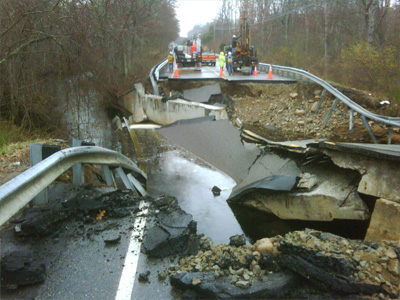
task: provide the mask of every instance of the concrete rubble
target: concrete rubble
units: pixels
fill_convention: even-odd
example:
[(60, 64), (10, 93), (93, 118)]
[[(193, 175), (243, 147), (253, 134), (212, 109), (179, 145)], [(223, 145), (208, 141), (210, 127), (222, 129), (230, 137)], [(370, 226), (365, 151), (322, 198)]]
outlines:
[(199, 298), (205, 297), (215, 299), (258, 299), (263, 298), (286, 299), (296, 299), (306, 297), (322, 299), (360, 299), (367, 295), (382, 298), (388, 297), (393, 298), (399, 296), (399, 286), (400, 280), (399, 273), (400, 243), (387, 241), (377, 243), (364, 242), (357, 240), (350, 240), (331, 234), (313, 230), (307, 230), (289, 233), (283, 237), (279, 236), (264, 239), (252, 245), (235, 246), (222, 244), (215, 245), (203, 236), (201, 243), (201, 249), (196, 255), (181, 258), (178, 264), (172, 264), (168, 269), (172, 285), (182, 289), (190, 289), (196, 292)]

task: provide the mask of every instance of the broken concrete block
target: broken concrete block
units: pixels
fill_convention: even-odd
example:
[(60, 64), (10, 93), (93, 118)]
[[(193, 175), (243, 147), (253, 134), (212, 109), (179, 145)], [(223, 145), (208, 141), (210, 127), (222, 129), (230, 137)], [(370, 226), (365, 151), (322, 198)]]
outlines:
[(197, 252), (199, 244), (196, 234), (197, 224), (193, 219), (191, 215), (180, 209), (168, 212), (160, 212), (157, 216), (156, 224), (148, 230), (144, 242), (146, 253), (150, 256), (159, 258), (181, 253)]
[(365, 239), (367, 241), (376, 242), (384, 240), (400, 240), (400, 222), (394, 220), (399, 220), (400, 216), (400, 204), (395, 202), (383, 199), (377, 199), (374, 210), (372, 214), (370, 225), (367, 232)]
[(148, 118), (146, 114), (143, 109), (143, 107), (137, 107), (133, 113), (132, 117), (133, 123), (140, 123), (146, 121)]
[(253, 193), (242, 201), (244, 205), (273, 214), (282, 219), (292, 219), (314, 221), (331, 221), (335, 219), (342, 219), (365, 220), (370, 216), (368, 208), (358, 194), (354, 180), (358, 176), (355, 172), (351, 173), (347, 170), (342, 170), (330, 166), (313, 170), (320, 184), (310, 191), (296, 191), (274, 194), (268, 192), (260, 191)]
[(308, 191), (310, 191), (313, 187), (317, 185), (318, 181), (316, 176), (309, 173), (304, 173), (304, 174), (299, 175), (300, 179), (297, 185), (298, 188), (301, 189)]
[[(373, 159), (374, 156), (389, 156), (391, 152), (398, 151), (398, 145), (364, 145), (358, 144), (336, 143), (340, 147), (346, 147), (343, 151), (327, 150), (329, 149), (323, 150), (324, 153), (331, 157), (332, 161), (339, 167), (356, 170), (363, 176), (358, 186), (358, 192), (360, 193), (391, 200), (396, 202), (400, 202), (400, 193), (398, 188), (400, 185), (400, 164), (392, 160), (381, 158)], [(355, 152), (362, 152), (368, 155), (361, 155)], [(351, 153), (352, 151), (356, 153)]]

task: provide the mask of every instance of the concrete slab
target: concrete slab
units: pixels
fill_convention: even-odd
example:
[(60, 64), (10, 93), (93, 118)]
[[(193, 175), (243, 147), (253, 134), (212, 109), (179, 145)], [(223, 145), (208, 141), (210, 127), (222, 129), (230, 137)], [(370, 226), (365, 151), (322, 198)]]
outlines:
[(199, 118), (191, 120), (183, 120), (157, 130), (161, 134), (166, 137), (172, 142), (190, 151), (234, 179), (236, 183), (241, 182), (246, 176), (249, 168), (254, 162), (260, 153), (260, 150), (255, 145), (244, 143), (241, 140), (239, 131), (235, 129), (229, 120), (214, 121), (210, 121), (210, 118)]
[(378, 199), (375, 206), (374, 211), (371, 217), (371, 221), (365, 239), (367, 241), (375, 242), (379, 242), (383, 240), (391, 240), (400, 241), (400, 222), (394, 221), (399, 219), (400, 213), (400, 204), (390, 201), (383, 199)]
[(204, 86), (197, 88), (186, 90), (183, 91), (183, 97), (187, 100), (204, 103), (208, 102), (211, 96), (213, 95), (217, 95), (221, 94), (221, 88), (219, 84), (213, 84), (215, 85), (210, 85)]
[(322, 149), (331, 149), (340, 151), (344, 152), (348, 152), (357, 154), (361, 154), (377, 158), (381, 158), (391, 160), (400, 161), (400, 145), (375, 144), (350, 143), (337, 143), (325, 141), (320, 143), (312, 145)]

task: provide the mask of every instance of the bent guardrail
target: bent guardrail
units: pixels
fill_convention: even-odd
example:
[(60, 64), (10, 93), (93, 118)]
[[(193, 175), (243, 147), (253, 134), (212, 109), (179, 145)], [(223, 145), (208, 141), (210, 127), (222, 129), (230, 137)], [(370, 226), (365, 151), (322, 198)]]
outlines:
[[(366, 119), (368, 119), (387, 125), (389, 129), (389, 138), (388, 143), (392, 142), (391, 141), (392, 127), (400, 127), (400, 118), (394, 117), (389, 117), (376, 114), (369, 111), (353, 101), (345, 95), (339, 91), (327, 82), (320, 78), (304, 70), (288, 67), (276, 65), (272, 65), (273, 71), (278, 72), (285, 72), (302, 76), (318, 84), (324, 88), (323, 94), (318, 105), (318, 110), (321, 105), (324, 99), (326, 92), (327, 91), (336, 97), (334, 102), (324, 121), (324, 125), (328, 122), (331, 115), (336, 106), (338, 101), (340, 101), (350, 108), (350, 130), (353, 126), (353, 115), (354, 111), (360, 114), (364, 124), (368, 131), (374, 143), (377, 143), (376, 137), (374, 135)], [(266, 68), (270, 66), (270, 64), (260, 63), (261, 68)]]
[[(386, 125), (389, 131), (389, 136), (388, 143), (391, 144), (391, 139), (393, 127), (400, 127), (400, 118), (396, 117), (390, 117), (376, 114), (369, 111), (349, 98), (331, 85), (329, 83), (305, 70), (295, 68), (276, 65), (272, 65), (273, 72), (282, 76), (288, 77), (296, 80), (298, 76), (301, 81), (304, 78), (319, 85), (324, 89), (320, 101), (319, 101), (317, 110), (319, 110), (325, 98), (326, 92), (330, 92), (336, 98), (331, 108), (325, 117), (324, 124), (327, 124), (331, 116), (339, 101), (348, 106), (350, 110), (349, 119), (349, 127), (352, 131), (354, 124), (354, 111), (360, 114), (364, 125), (367, 129), (374, 143), (378, 143), (376, 138), (368, 122), (368, 119)], [(167, 64), (167, 60), (165, 60), (154, 66), (150, 74), (154, 91), (158, 96), (158, 90), (157, 81), (159, 78), (159, 71)], [(267, 72), (270, 64), (263, 63), (259, 63), (259, 70)]]
[(159, 96), (159, 92), (157, 82), (159, 79), (159, 74), (161, 69), (167, 65), (168, 61), (166, 58), (165, 60), (164, 60), (157, 64), (151, 69), (150, 74), (150, 79), (152, 84), (153, 90), (155, 95)]
[[(97, 164), (115, 168), (123, 181), (127, 188), (136, 189), (143, 195), (145, 192), (139, 181), (144, 181), (147, 177), (145, 173), (138, 168), (138, 166), (125, 156), (117, 152), (104, 148), (92, 146), (84, 146), (65, 149), (58, 152), (45, 159), (0, 187), (0, 226), (6, 222), (60, 175), (77, 163)], [(124, 169), (132, 172), (134, 176), (130, 174), (125, 175)]]

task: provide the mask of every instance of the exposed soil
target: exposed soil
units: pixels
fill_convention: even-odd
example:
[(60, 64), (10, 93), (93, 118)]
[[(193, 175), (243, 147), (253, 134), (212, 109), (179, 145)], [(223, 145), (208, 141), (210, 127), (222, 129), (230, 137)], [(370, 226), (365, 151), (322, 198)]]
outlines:
[[(234, 109), (230, 115), (232, 123), (237, 124), (237, 118), (242, 123), (243, 127), (271, 140), (282, 141), (304, 139), (328, 139), (333, 141), (369, 143), (373, 142), (358, 113), (354, 113), (354, 129), (349, 131), (349, 109), (343, 103), (339, 102), (325, 126), (324, 121), (334, 101), (333, 95), (327, 95), (319, 110), (316, 110), (322, 91), (319, 87), (312, 84), (299, 83), (288, 85), (282, 84), (266, 85), (252, 84), (243, 89), (241, 84), (235, 86), (230, 92), (231, 97), (234, 102)], [(379, 102), (366, 94), (358, 91), (351, 91), (351, 99), (374, 113), (387, 114), (388, 107), (380, 107)], [(370, 121), (369, 123), (377, 139), (382, 143), (388, 143), (388, 129), (383, 125)], [(392, 137), (392, 143), (400, 143), (400, 137), (398, 127)], [(396, 105), (391, 112), (398, 110)], [(245, 95), (241, 92), (246, 89)]]

